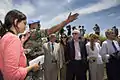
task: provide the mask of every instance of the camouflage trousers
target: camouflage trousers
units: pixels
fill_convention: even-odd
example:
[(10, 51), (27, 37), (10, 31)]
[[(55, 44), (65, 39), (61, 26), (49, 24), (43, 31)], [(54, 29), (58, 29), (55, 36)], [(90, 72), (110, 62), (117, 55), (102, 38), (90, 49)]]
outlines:
[(43, 70), (39, 70), (35, 72), (30, 71), (32, 72), (29, 72), (25, 80), (44, 80), (44, 71)]

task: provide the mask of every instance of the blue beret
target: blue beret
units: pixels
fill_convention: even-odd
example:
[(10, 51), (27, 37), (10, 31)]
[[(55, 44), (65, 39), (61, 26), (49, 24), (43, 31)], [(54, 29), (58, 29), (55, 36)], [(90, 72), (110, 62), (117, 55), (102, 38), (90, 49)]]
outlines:
[(40, 20), (28, 20), (28, 24), (39, 23), (40, 23)]

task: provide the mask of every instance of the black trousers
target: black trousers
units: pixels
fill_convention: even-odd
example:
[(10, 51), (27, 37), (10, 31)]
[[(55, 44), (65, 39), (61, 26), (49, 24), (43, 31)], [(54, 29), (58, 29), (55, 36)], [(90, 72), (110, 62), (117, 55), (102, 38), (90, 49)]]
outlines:
[(66, 76), (66, 80), (87, 80), (86, 74), (87, 68), (86, 62), (85, 64), (84, 61), (80, 60), (73, 60), (72, 62), (71, 60), (67, 66)]
[(108, 64), (107, 62), (106, 65), (106, 69), (108, 80), (120, 80), (120, 60), (114, 59), (110, 59)]

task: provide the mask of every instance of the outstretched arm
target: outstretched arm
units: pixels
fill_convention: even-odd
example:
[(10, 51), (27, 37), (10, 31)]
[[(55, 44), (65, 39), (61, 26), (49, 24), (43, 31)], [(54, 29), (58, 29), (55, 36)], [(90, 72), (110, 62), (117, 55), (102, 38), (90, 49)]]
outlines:
[(61, 23), (57, 25), (52, 27), (53, 28), (47, 29), (47, 34), (49, 35), (60, 30), (69, 23), (77, 19), (77, 18), (79, 14), (77, 13), (76, 13), (72, 15), (70, 14), (72, 13), (70, 13), (67, 19), (62, 22)]

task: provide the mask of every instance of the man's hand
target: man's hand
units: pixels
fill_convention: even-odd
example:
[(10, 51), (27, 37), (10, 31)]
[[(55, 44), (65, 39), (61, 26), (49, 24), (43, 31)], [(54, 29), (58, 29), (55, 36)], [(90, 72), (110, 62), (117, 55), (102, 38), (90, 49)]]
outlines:
[(25, 41), (28, 40), (29, 36), (30, 38), (30, 33), (28, 31), (26, 34), (22, 35), (21, 41), (23, 45)]
[(47, 29), (47, 34), (49, 35), (58, 31), (59, 31), (65, 26), (69, 23), (77, 19), (77, 18), (79, 14), (77, 13), (76, 13), (72, 15), (70, 14), (72, 13), (70, 13), (67, 19), (60, 23), (61, 24), (56, 25), (49, 29)]
[(32, 50), (30, 49), (24, 49), (24, 53), (27, 54)]
[(29, 38), (31, 33), (29, 32), (27, 32), (25, 36), (25, 41)]
[(119, 54), (119, 51), (117, 51), (115, 52), (111, 54), (110, 53), (110, 58), (115, 59), (119, 59), (120, 57), (118, 54)]
[(76, 20), (79, 15), (80, 14), (76, 13), (72, 15), (71, 16), (71, 11), (66, 21), (67, 24), (75, 20)]

